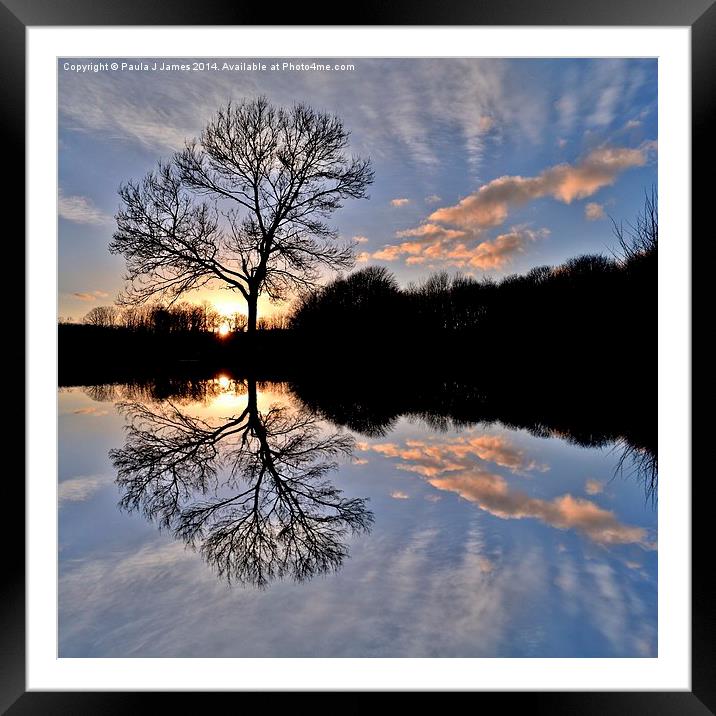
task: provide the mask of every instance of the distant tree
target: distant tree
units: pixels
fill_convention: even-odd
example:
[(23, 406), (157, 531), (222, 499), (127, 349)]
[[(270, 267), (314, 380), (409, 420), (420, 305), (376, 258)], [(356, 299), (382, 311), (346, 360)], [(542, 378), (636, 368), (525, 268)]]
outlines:
[(247, 317), (244, 313), (240, 312), (234, 312), (227, 320), (229, 328), (232, 332), (241, 332), (245, 331), (248, 323)]
[(382, 326), (388, 326), (393, 317), (396, 300), (400, 293), (399, 286), (393, 274), (384, 267), (369, 266), (344, 277), (337, 278), (317, 291), (304, 293), (296, 302), (288, 322), (291, 327), (303, 329), (319, 329), (323, 326), (331, 326), (331, 330), (348, 330), (352, 332), (370, 329), (376, 331)]
[(158, 296), (172, 301), (192, 289), (219, 283), (243, 295), (248, 307), (248, 332), (256, 331), (258, 297), (266, 293), (271, 300), (280, 300), (293, 290), (313, 288), (324, 270), (340, 270), (353, 265), (353, 246), (336, 244), (337, 233), (324, 222), (348, 198), (363, 198), (374, 177), (369, 160), (347, 155), (349, 133), (339, 118), (299, 103), (288, 109), (273, 107), (265, 97), (220, 108), (196, 141), (187, 142), (186, 148), (138, 182), (130, 182), (120, 187), (121, 207), (117, 215), (117, 227), (109, 251), (125, 256), (128, 285), (122, 300), (136, 304)]
[(117, 325), (120, 317), (120, 311), (114, 306), (97, 306), (90, 310), (83, 318), (83, 323), (90, 325), (104, 327), (113, 327)]
[(280, 315), (275, 315), (265, 318), (259, 319), (258, 326), (261, 330), (287, 330), (290, 326), (289, 320), (286, 316)]

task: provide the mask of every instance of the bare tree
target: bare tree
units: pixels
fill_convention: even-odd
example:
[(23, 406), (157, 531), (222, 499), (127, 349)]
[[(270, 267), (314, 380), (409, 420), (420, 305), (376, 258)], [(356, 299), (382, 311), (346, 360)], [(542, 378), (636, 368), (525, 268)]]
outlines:
[(115, 306), (98, 306), (93, 308), (84, 316), (83, 321), (84, 324), (105, 327), (112, 327), (118, 324), (120, 317), (120, 312)]
[(658, 197), (656, 187), (652, 185), (650, 191), (645, 193), (643, 210), (638, 214), (635, 223), (628, 222), (625, 229), (623, 222), (617, 222), (615, 218), (610, 216), (614, 232), (620, 247), (612, 253), (620, 260), (624, 262), (655, 253), (658, 242)]
[(174, 300), (186, 292), (210, 284), (220, 284), (243, 295), (248, 307), (248, 332), (256, 331), (258, 298), (262, 294), (278, 301), (294, 290), (314, 287), (322, 272), (349, 268), (353, 262), (353, 246), (337, 244), (337, 234), (325, 221), (348, 198), (364, 198), (373, 176), (369, 160), (347, 155), (349, 133), (339, 118), (299, 103), (288, 109), (273, 107), (265, 97), (220, 108), (196, 141), (192, 141), (168, 163), (161, 163), (140, 182), (129, 182), (120, 188), (122, 203), (110, 251), (126, 258), (128, 286), (122, 300), (137, 303), (158, 296)]

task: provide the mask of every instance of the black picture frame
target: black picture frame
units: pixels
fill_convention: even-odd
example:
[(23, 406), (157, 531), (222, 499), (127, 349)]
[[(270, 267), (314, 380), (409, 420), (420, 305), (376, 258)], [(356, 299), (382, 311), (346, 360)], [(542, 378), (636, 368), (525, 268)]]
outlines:
[[(366, 0), (354, 9), (299, 3), (283, 9), (283, 25), (333, 25), (339, 9), (355, 12), (356, 25), (438, 25), (690, 26), (692, 45), (692, 142), (699, 150), (692, 155), (692, 232), (704, 231), (712, 182), (705, 179), (707, 163), (714, 155), (713, 121), (716, 102), (716, 0), (653, 0), (648, 4), (633, 0), (601, 0), (595, 3), (576, 0), (478, 0), (428, 5), (424, 0), (394, 0), (389, 4), (376, 0)], [(204, 0), (200, 3), (178, 0), (161, 4), (145, 0), (0, 0), (0, 89), (5, 156), (15, 175), (6, 189), (7, 206), (20, 206), (24, 201), (25, 131), (25, 29), (33, 26), (160, 25), (275, 25), (276, 10), (266, 3), (241, 4)], [(479, 692), (479, 704), (484, 707), (487, 699), (500, 698), (500, 706), (554, 714), (701, 714), (716, 713), (716, 609), (709, 583), (711, 535), (707, 531), (709, 502), (706, 498), (706, 473), (692, 481), (692, 633), (691, 691), (675, 692)], [(0, 594), (0, 709), (9, 714), (123, 714), (139, 705), (150, 708), (167, 707), (166, 696), (179, 696), (179, 710), (206, 711), (215, 694), (108, 692), (26, 692), (25, 679), (25, 554), (9, 541), (5, 551), (3, 588)], [(25, 505), (24, 485), (7, 469), (5, 487), (11, 505)], [(297, 694), (274, 694), (277, 699), (291, 698), (295, 707)], [(350, 703), (357, 710), (366, 694), (362, 694)]]

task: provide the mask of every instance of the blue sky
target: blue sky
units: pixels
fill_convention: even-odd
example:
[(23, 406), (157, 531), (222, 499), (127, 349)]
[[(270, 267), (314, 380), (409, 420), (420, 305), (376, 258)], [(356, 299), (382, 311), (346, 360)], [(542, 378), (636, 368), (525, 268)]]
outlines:
[[(496, 277), (589, 252), (605, 252), (615, 244), (608, 217), (631, 221), (642, 205), (644, 194), (657, 180), (657, 60), (581, 59), (359, 59), (340, 59), (355, 68), (345, 72), (289, 71), (239, 72), (129, 71), (73, 72), (59, 60), (59, 314), (77, 319), (94, 306), (111, 303), (122, 287), (123, 259), (108, 253), (120, 183), (140, 177), (196, 135), (221, 104), (264, 94), (279, 106), (300, 101), (339, 115), (351, 133), (351, 150), (372, 159), (376, 177), (368, 200), (350, 201), (331, 218), (342, 239), (357, 241), (358, 266), (375, 263), (389, 267), (403, 285), (441, 269)], [(221, 289), (187, 295), (193, 301), (209, 299), (225, 313), (245, 309), (238, 296)], [(278, 309), (263, 302), (259, 308), (264, 315)], [(267, 66), (282, 60), (262, 59)]]

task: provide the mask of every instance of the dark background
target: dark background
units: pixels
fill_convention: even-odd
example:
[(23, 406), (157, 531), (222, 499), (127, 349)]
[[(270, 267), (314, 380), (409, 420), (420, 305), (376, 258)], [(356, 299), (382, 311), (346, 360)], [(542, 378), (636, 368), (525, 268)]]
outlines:
[[(0, 98), (6, 167), (13, 168), (4, 206), (21, 207), (24, 199), (25, 55), (25, 27), (37, 25), (269, 25), (331, 25), (348, 18), (355, 25), (676, 25), (692, 27), (692, 140), (697, 149), (692, 158), (692, 223), (694, 235), (704, 235), (703, 244), (711, 241), (705, 222), (710, 219), (714, 148), (713, 123), (716, 92), (713, 69), (716, 65), (716, 7), (711, 0), (653, 0), (647, 4), (636, 0), (603, 0), (599, 3), (569, 0), (483, 0), (430, 4), (424, 0), (370, 0), (354, 5), (315, 2), (277, 6), (267, 3), (241, 3), (141, 0), (0, 0)], [(693, 510), (692, 692), (668, 693), (480, 693), (475, 706), (522, 709), (528, 712), (559, 714), (707, 714), (716, 711), (716, 614), (710, 581), (712, 532), (706, 532), (711, 516), (707, 490), (709, 470), (698, 473), (692, 484)], [(0, 609), (0, 708), (11, 714), (123, 714), (138, 707), (200, 712), (216, 708), (216, 694), (50, 693), (25, 693), (25, 592), (24, 553), (11, 542), (5, 552)], [(22, 213), (7, 211), (6, 227), (13, 218), (14, 231), (5, 230), (5, 249), (13, 248), (17, 260), (6, 257), (6, 266), (26, 265), (17, 235), (24, 235)], [(16, 517), (24, 514), (24, 486), (13, 468), (5, 471), (6, 503), (15, 506)], [(272, 705), (315, 708), (313, 694), (272, 694)], [(347, 698), (338, 692), (333, 698), (343, 710), (355, 712), (365, 708), (365, 695)], [(244, 706), (247, 694), (229, 695), (234, 710)], [(24, 348), (9, 349), (24, 373)], [(705, 309), (695, 304), (692, 323)], [(702, 259), (693, 261), (694, 268), (708, 264)]]

